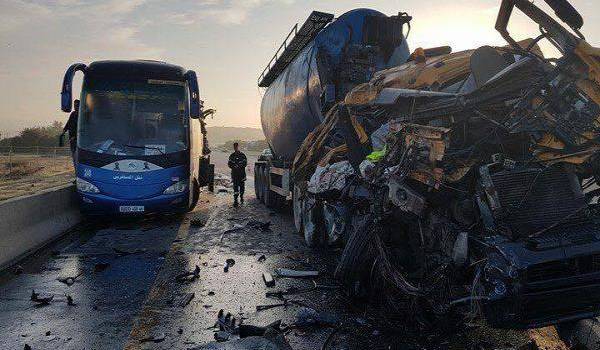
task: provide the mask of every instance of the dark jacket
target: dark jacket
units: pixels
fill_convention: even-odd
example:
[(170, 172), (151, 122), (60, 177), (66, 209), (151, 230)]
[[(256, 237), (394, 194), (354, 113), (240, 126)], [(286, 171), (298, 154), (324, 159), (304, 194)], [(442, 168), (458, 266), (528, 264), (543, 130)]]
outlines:
[(232, 153), (229, 157), (228, 165), (231, 171), (232, 180), (237, 181), (246, 179), (246, 174), (245, 169), (247, 165), (247, 159), (244, 153), (238, 151)]
[(77, 133), (78, 115), (78, 111), (74, 110), (70, 115), (68, 120), (63, 129), (63, 132), (68, 132), (69, 134), (69, 139), (72, 143), (75, 139), (76, 141)]

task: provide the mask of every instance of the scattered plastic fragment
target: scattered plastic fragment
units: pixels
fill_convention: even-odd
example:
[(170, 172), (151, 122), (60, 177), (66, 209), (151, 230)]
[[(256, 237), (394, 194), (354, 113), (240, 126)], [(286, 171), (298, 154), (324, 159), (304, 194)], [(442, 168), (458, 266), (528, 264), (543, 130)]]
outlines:
[(262, 275), (264, 283), (268, 287), (274, 287), (275, 285), (275, 281), (273, 277), (270, 273), (266, 273), (266, 272)]
[(320, 272), (316, 271), (307, 271), (295, 270), (284, 268), (279, 268), (275, 269), (275, 271), (278, 276), (278, 277), (295, 278), (303, 278), (318, 277)]
[(226, 272), (226, 274), (229, 270), (229, 268), (235, 265), (235, 260), (231, 258), (228, 258), (225, 263), (224, 268), (224, 272)]
[(150, 342), (159, 343), (165, 340), (166, 338), (166, 337), (165, 333), (159, 333), (161, 334), (154, 335), (141, 339), (140, 338), (140, 343), (145, 343)]

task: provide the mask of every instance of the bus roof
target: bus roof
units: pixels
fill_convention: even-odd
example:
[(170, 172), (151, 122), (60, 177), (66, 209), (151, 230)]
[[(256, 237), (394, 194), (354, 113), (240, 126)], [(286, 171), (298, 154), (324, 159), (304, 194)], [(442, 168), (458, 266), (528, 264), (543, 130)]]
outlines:
[(118, 79), (133, 80), (160, 79), (169, 80), (186, 81), (185, 76), (186, 70), (180, 66), (174, 65), (159, 61), (141, 60), (105, 60), (93, 62), (87, 67), (85, 74), (87, 78)]

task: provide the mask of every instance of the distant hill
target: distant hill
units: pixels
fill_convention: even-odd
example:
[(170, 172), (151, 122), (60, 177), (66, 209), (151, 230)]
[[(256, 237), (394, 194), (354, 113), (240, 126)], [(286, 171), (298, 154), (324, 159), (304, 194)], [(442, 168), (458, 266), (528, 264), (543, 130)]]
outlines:
[(265, 138), (263, 133), (261, 129), (257, 128), (241, 127), (207, 127), (209, 143), (214, 146), (223, 144), (229, 141), (235, 140), (250, 141), (264, 140)]

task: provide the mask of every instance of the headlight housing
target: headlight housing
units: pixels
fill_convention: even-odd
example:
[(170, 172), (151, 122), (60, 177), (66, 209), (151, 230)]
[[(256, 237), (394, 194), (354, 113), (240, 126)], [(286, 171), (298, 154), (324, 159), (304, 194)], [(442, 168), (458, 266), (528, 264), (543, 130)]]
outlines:
[(166, 189), (164, 190), (163, 194), (167, 194), (167, 195), (171, 194), (175, 194), (182, 193), (186, 191), (188, 186), (188, 180), (186, 179), (177, 182), (173, 184)]
[(100, 192), (98, 188), (96, 186), (89, 182), (80, 178), (76, 178), (76, 186), (78, 191), (88, 193), (98, 193)]

